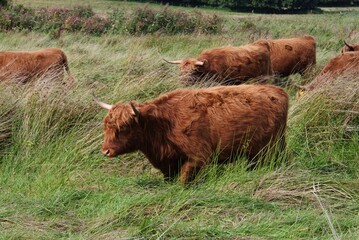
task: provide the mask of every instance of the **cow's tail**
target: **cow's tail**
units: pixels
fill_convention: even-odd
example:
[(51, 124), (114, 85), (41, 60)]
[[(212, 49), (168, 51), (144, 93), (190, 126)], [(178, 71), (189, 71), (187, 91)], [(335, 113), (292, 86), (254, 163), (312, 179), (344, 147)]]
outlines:
[(68, 75), (68, 80), (70, 85), (72, 85), (74, 82), (74, 80), (71, 74), (68, 63), (67, 56), (66, 57), (65, 53), (62, 52), (62, 57), (63, 61), (62, 64), (66, 71)]

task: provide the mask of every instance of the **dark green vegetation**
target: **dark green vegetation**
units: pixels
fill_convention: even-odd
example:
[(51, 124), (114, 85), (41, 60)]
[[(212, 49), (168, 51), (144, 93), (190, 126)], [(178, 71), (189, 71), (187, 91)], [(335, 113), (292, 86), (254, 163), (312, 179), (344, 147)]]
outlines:
[(0, 0), (0, 8), (4, 7), (8, 7), (6, 6), (10, 5), (10, 1), (8, 0)]
[[(314, 73), (304, 77), (292, 76), (290, 80), (300, 82), (311, 81), (329, 59), (339, 53), (344, 38), (354, 43), (359, 42), (358, 13), (309, 15), (272, 15), (246, 14), (230, 15), (226, 12), (217, 12), (225, 20), (222, 34), (205, 34), (201, 33), (168, 35), (162, 34), (135, 36), (127, 34), (105, 34), (101, 36), (65, 32), (55, 39), (50, 34), (32, 31), (13, 31), (0, 33), (0, 50), (31, 50), (49, 47), (60, 47), (67, 53), (71, 69), (76, 81), (74, 88), (68, 89), (59, 82), (43, 79), (28, 85), (0, 84), (0, 239), (116, 239), (133, 237), (147, 239), (357, 239), (359, 235), (359, 132), (359, 93), (359, 77), (342, 77), (326, 83), (317, 91), (304, 95), (300, 100), (295, 100), (295, 92), (288, 83), (287, 89), (291, 96), (291, 103), (287, 134), (287, 162), (275, 167), (273, 163), (282, 159), (267, 159), (268, 165), (247, 172), (243, 159), (226, 166), (209, 165), (192, 186), (184, 187), (176, 183), (164, 183), (161, 176), (140, 153), (129, 154), (116, 159), (107, 159), (99, 153), (102, 142), (102, 118), (106, 113), (91, 100), (91, 93), (94, 89), (98, 97), (109, 103), (134, 99), (142, 102), (179, 87), (177, 67), (164, 63), (161, 58), (174, 59), (198, 55), (202, 49), (226, 45), (242, 45), (260, 38), (284, 38), (310, 34), (316, 37), (318, 44), (318, 65)], [(93, 3), (93, 11), (102, 14), (109, 5), (130, 10), (137, 5), (104, 1), (97, 5)], [(72, 7), (69, 1), (60, 1), (58, 5)]]
[(242, 12), (245, 11), (253, 11), (267, 13), (295, 13), (302, 12), (310, 10), (314, 10), (318, 7), (325, 6), (334, 6), (338, 7), (343, 6), (359, 6), (359, 0), (300, 0), (302, 1), (294, 0), (282, 0), (278, 1), (268, 0), (243, 0), (239, 1), (229, 0), (197, 0), (193, 1), (189, 0), (152, 0), (148, 1), (144, 0), (137, 0), (134, 2), (150, 2), (157, 3), (186, 6), (204, 6), (218, 8), (224, 8)]
[(50, 33), (52, 37), (58, 38), (63, 31), (70, 32), (80, 32), (93, 35), (101, 35), (107, 33), (117, 34), (124, 33), (134, 35), (153, 33), (157, 32), (162, 34), (195, 33), (219, 33), (222, 26), (222, 20), (216, 14), (204, 14), (199, 11), (193, 11), (190, 13), (185, 13), (171, 10), (166, 7), (158, 10), (146, 7), (138, 7), (129, 11), (117, 8), (108, 12), (102, 16), (95, 15), (93, 9), (89, 6), (75, 6), (71, 9), (64, 7), (55, 7), (35, 9), (29, 8), (22, 5), (13, 5), (6, 8), (0, 9), (0, 30), (7, 31), (34, 31)]

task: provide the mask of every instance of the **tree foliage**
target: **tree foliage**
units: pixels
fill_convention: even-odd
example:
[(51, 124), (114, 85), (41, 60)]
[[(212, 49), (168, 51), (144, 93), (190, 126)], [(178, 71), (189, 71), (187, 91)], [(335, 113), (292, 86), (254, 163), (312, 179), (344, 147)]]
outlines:
[(359, 6), (359, 0), (318, 0), (318, 5), (321, 6), (350, 6), (354, 5)]
[[(150, 2), (155, 2), (160, 3), (166, 4), (188, 6), (206, 6), (215, 7), (226, 8), (239, 11), (249, 11), (272, 12), (290, 12), (310, 10), (315, 9), (319, 6), (342, 6), (359, 5), (359, 0), (239, 0), (194, 0), (196, 1), (184, 0), (181, 1), (177, 0), (150, 0)], [(148, 0), (136, 0), (142, 2), (149, 2)]]
[(11, 4), (11, 0), (0, 0), (0, 8), (7, 7)]

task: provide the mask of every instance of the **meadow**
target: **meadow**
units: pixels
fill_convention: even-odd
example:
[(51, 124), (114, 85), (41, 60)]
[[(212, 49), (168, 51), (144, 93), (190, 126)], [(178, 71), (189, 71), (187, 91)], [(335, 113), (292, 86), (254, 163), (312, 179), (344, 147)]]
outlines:
[[(0, 50), (32, 50), (50, 47), (59, 47), (67, 54), (75, 85), (69, 89), (63, 82), (55, 81), (49, 77), (24, 85), (0, 82), (0, 239), (250, 239), (359, 239), (359, 76), (344, 76), (324, 83), (317, 91), (309, 92), (297, 100), (291, 82), (303, 83), (312, 81), (327, 61), (339, 53), (345, 39), (353, 43), (359, 43), (358, 10), (302, 15), (267, 15), (196, 9), (210, 14), (214, 13), (224, 19), (222, 30), (219, 34), (194, 33), (190, 34), (105, 34), (97, 36), (88, 34), (63, 32), (56, 38), (50, 33), (23, 30), (0, 32)], [(203, 49), (228, 45), (242, 45), (261, 38), (286, 38), (306, 35), (313, 35), (317, 41), (317, 65), (313, 72), (304, 76), (294, 75), (282, 81), (282, 85), (291, 95), (287, 134), (287, 150), (279, 159), (267, 159), (268, 163), (254, 170), (247, 170), (245, 159), (239, 157), (236, 163), (220, 166), (213, 164), (205, 168), (192, 184), (184, 187), (177, 182), (164, 182), (161, 173), (155, 169), (140, 152), (109, 159), (100, 153), (103, 136), (103, 118), (107, 113), (92, 101), (92, 91), (103, 101), (111, 103), (133, 100), (144, 102), (171, 90), (185, 87), (179, 81), (179, 67), (165, 63), (162, 58), (175, 60), (198, 55)], [(14, 5), (20, 3), (33, 8), (58, 6), (70, 8), (78, 4), (89, 6), (99, 15), (105, 14), (108, 9), (117, 8), (131, 10), (140, 4), (114, 1), (37, 1), (13, 0)], [(173, 10), (191, 12), (191, 9), (177, 7)], [(157, 10), (164, 6), (148, 5)]]

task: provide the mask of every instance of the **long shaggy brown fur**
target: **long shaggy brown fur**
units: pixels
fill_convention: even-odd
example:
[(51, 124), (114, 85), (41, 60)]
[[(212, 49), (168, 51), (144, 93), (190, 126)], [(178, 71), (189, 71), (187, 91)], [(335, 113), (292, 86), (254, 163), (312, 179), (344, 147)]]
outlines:
[(326, 64), (322, 70), (314, 80), (302, 88), (308, 90), (312, 90), (316, 88), (321, 85), (322, 85), (323, 81), (329, 81), (338, 77), (342, 75), (344, 76), (348, 76), (356, 74), (359, 74), (359, 51), (354, 52), (346, 52), (337, 56), (333, 58)]
[[(252, 78), (257, 78), (255, 77), (272, 75), (272, 70), (270, 60), (269, 46), (265, 43), (261, 43), (259, 44), (251, 44), (239, 47), (234, 47), (230, 46), (205, 50), (200, 55), (198, 58), (188, 58), (182, 61), (180, 68), (182, 80), (186, 84), (191, 84), (202, 79), (203, 76), (215, 76), (214, 80), (221, 83), (230, 85), (243, 83)], [(196, 60), (204, 62), (204, 66), (199, 66), (195, 65)]]
[(187, 184), (201, 168), (210, 161), (212, 155), (218, 153), (218, 163), (224, 163), (233, 158), (238, 153), (244, 154), (251, 160), (256, 160), (261, 151), (268, 149), (276, 140), (280, 139), (283, 148), (285, 145), (284, 134), (286, 126), (288, 107), (288, 95), (282, 88), (270, 85), (240, 85), (238, 86), (224, 86), (200, 89), (180, 89), (165, 94), (151, 101), (141, 104), (134, 102), (124, 104), (118, 103), (113, 106), (104, 120), (104, 143), (102, 147), (102, 152), (111, 157), (139, 150), (145, 154), (154, 167), (161, 170), (164, 175), (165, 179), (170, 179), (180, 173), (180, 181)]
[(69, 81), (73, 81), (69, 68), (67, 58), (65, 54), (62, 50), (54, 48), (51, 48), (34, 51), (4, 51), (0, 52), (0, 81), (8, 80), (17, 79), (23, 83), (27, 82), (34, 78), (39, 76), (47, 72), (57, 73), (61, 79), (63, 76), (64, 69), (66, 70), (69, 76)]
[(295, 73), (304, 73), (307, 69), (316, 64), (316, 43), (315, 39), (311, 36), (305, 36), (303, 37), (286, 39), (266, 40), (259, 40), (254, 43), (260, 43), (267, 42), (270, 46), (270, 54), (272, 67), (274, 74), (282, 76), (288, 76)]
[(338, 55), (330, 60), (324, 67), (322, 71), (320, 72), (319, 76), (322, 75), (329, 73), (333, 75), (340, 75), (344, 73), (345, 72), (354, 72), (359, 73), (359, 51), (354, 51), (356, 52), (348, 52)]

